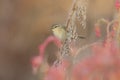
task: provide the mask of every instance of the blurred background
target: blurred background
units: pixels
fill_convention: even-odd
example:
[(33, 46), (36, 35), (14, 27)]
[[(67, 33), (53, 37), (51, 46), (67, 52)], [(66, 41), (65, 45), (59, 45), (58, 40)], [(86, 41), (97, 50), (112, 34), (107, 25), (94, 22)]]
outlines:
[[(37, 80), (36, 76), (32, 75), (31, 59), (33, 56), (38, 55), (38, 45), (42, 43), (49, 35), (52, 35), (51, 29), (51, 25), (56, 24), (65, 24), (66, 21), (72, 6), (73, 0), (0, 0), (0, 80)], [(95, 21), (100, 18), (105, 18), (109, 20), (111, 20), (115, 11), (113, 5), (114, 7), (114, 0), (89, 0), (89, 5), (87, 12), (87, 27), (85, 31), (82, 32), (84, 32), (87, 39), (85, 42), (86, 44), (91, 42), (95, 40), (93, 28)], [(47, 49), (46, 53), (48, 56), (49, 61), (50, 65), (55, 59), (55, 55), (51, 53), (54, 52), (55, 47), (52, 43), (51, 45), (52, 47)], [(105, 33), (105, 31), (102, 32)]]

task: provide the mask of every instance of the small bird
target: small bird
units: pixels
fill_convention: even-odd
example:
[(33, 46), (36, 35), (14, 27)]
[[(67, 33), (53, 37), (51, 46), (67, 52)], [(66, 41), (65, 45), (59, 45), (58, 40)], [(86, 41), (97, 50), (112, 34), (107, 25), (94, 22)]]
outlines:
[(67, 37), (67, 32), (65, 28), (65, 26), (58, 24), (56, 24), (52, 26), (52, 30), (55, 37), (57, 37), (60, 41), (64, 42), (64, 41)]
[[(65, 26), (58, 24), (56, 24), (52, 26), (52, 29), (53, 33), (55, 36), (56, 37), (61, 41), (64, 42), (66, 40), (67, 36), (67, 32)], [(81, 36), (77, 36), (80, 38), (85, 39), (85, 37)]]

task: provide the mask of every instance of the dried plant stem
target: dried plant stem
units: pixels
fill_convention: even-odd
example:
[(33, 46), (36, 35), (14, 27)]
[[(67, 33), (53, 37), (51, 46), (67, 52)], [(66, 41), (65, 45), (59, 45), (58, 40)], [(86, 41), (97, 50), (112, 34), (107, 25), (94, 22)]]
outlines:
[(79, 48), (75, 54), (74, 57), (75, 59), (77, 55), (80, 54), (81, 51), (86, 50), (86, 49), (91, 47), (101, 42), (103, 40), (98, 40), (100, 41), (97, 41), (93, 43), (87, 45), (83, 45), (85, 46)]
[[(73, 5), (71, 10), (69, 16), (66, 22), (66, 27), (68, 28), (71, 23), (70, 23), (72, 19), (72, 17), (74, 16), (74, 12), (76, 14), (76, 17), (79, 17), (80, 20), (81, 22), (80, 22), (81, 24), (86, 24), (86, 12), (88, 11), (86, 9), (87, 9), (87, 5), (88, 5), (88, 0), (74, 0)], [(86, 27), (86, 25), (84, 27)], [(84, 21), (84, 22), (83, 21)], [(83, 23), (82, 22), (83, 22)]]
[[(107, 19), (101, 18), (103, 19), (99, 19), (97, 22), (97, 24), (101, 24), (99, 23), (104, 22), (108, 25), (106, 27), (107, 37), (108, 39), (111, 35), (110, 34), (110, 29), (111, 25), (115, 23), (117, 20), (118, 19), (115, 19), (111, 21), (105, 20)], [(114, 27), (113, 25), (112, 27)]]
[[(106, 29), (107, 33), (107, 37), (108, 39), (111, 35), (110, 34), (110, 26), (116, 22), (118, 20), (112, 20), (112, 21), (107, 23), (107, 28)], [(114, 27), (114, 26), (113, 25), (113, 27)]]
[(62, 47), (60, 51), (62, 57), (64, 57), (65, 54), (70, 54), (70, 46), (71, 42), (74, 42), (72, 41), (76, 42), (76, 40), (78, 37), (78, 35), (76, 31), (77, 24), (76, 23), (76, 19), (78, 19), (80, 24), (80, 27), (86, 27), (86, 9), (87, 5), (86, 5), (88, 1), (86, 0), (76, 0), (73, 2), (72, 11), (71, 9), (70, 14), (66, 22), (66, 27), (68, 32), (67, 35), (68, 33), (67, 38)]
[(74, 13), (76, 8), (75, 7), (77, 3), (77, 0), (74, 0), (72, 9), (66, 22), (66, 27), (67, 29), (70, 23), (70, 21)]

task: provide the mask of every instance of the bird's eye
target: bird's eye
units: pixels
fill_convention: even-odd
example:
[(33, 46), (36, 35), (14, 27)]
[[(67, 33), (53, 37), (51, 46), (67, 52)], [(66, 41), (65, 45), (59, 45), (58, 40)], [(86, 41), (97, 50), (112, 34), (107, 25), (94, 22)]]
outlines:
[(57, 27), (59, 27), (59, 25), (55, 24), (57, 25), (53, 25), (52, 28), (53, 29)]
[(60, 25), (55, 25), (54, 29), (55, 28), (59, 26)]

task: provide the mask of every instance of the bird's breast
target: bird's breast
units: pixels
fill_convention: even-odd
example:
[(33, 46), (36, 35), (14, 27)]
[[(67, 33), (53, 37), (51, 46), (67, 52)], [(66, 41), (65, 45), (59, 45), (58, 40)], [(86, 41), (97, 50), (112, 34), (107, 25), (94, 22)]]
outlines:
[(54, 35), (59, 39), (63, 41), (64, 40), (66, 39), (66, 31), (62, 29), (60, 30), (61, 29), (57, 30), (57, 29), (53, 31)]

